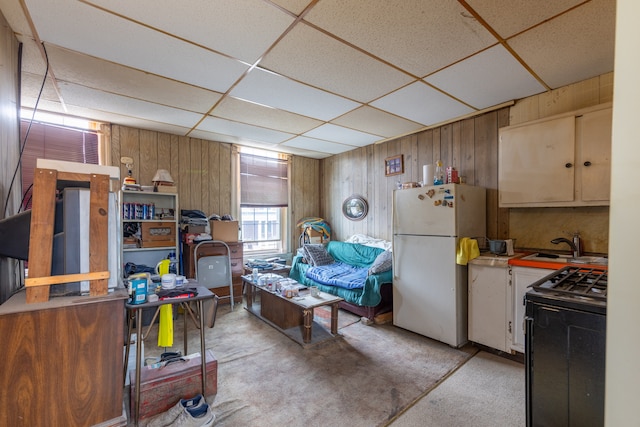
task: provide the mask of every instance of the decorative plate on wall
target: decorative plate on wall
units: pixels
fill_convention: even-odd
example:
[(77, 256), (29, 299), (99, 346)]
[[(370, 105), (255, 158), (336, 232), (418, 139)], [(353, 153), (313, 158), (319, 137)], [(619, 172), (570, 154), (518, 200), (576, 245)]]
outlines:
[(361, 196), (357, 195), (351, 195), (344, 200), (342, 207), (342, 211), (344, 216), (350, 220), (354, 221), (358, 221), (364, 219), (368, 212), (368, 204), (366, 200)]

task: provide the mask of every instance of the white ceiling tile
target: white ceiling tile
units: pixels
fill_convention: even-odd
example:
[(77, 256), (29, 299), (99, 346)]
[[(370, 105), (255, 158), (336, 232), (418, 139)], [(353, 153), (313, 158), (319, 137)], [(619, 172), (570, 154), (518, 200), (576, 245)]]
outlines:
[(271, 0), (271, 2), (280, 6), (297, 16), (311, 3), (311, 0)]
[(281, 109), (321, 120), (330, 120), (359, 106), (356, 102), (308, 86), (283, 77), (274, 73), (259, 69), (254, 69), (231, 91), (231, 95), (236, 97), (272, 107)]
[(615, 0), (592, 0), (564, 15), (509, 40), (509, 44), (538, 75), (552, 88), (556, 88), (609, 72), (613, 70), (615, 27)]
[[(237, 144), (254, 146), (316, 158), (351, 150), (353, 143), (367, 143), (358, 132), (390, 139), (466, 115), (478, 109), (537, 93), (541, 88), (460, 2), (435, 0), (364, 1), (324, 0), (194, 0), (186, 3), (161, 0), (0, 0), (0, 8), (19, 41), (23, 42), (21, 104), (26, 107), (35, 106), (46, 65), (22, 9), (24, 3), (38, 34), (50, 54), (50, 74), (37, 107), (41, 110), (66, 113), (83, 118)], [(552, 89), (613, 71), (616, 0), (466, 0), (470, 8), (503, 37), (534, 73)], [(208, 113), (218, 121), (214, 130), (190, 129)], [(264, 54), (263, 62), (251, 70), (248, 65)], [(298, 137), (308, 132), (326, 139)], [(56, 93), (54, 75), (63, 97)], [(301, 23), (294, 21), (306, 9)]]
[[(225, 92), (247, 69), (247, 65), (237, 61), (159, 32), (144, 27), (76, 1), (68, 0), (59, 0), (52, 2), (45, 0), (27, 0), (28, 6), (41, 38), (51, 43), (97, 57), (201, 87), (221, 92)], [(101, 36), (108, 33), (108, 37)]]
[(433, 85), (478, 109), (486, 108), (509, 100), (522, 98), (547, 90), (501, 45), (497, 45), (480, 53), (431, 75), (423, 80)]
[[(55, 113), (65, 115), (69, 113), (65, 110), (60, 102), (55, 100), (50, 100), (41, 98), (38, 103), (38, 111), (44, 111), (50, 113)], [(23, 94), (21, 98), (21, 107), (25, 109), (31, 110), (35, 108), (36, 102), (36, 96), (32, 96), (27, 94)], [(92, 116), (79, 116), (88, 119)], [(92, 121), (97, 119), (91, 118)]]
[(279, 145), (282, 146), (294, 147), (313, 151), (324, 152), (332, 154), (337, 154), (353, 150), (357, 147), (311, 138), (302, 136), (298, 136)]
[(379, 136), (355, 130), (332, 124), (325, 124), (306, 133), (305, 132), (304, 136), (355, 146), (364, 146), (369, 145), (379, 140), (384, 139)]
[(48, 50), (50, 62), (55, 68), (58, 81), (73, 83), (103, 91), (173, 107), (204, 114), (221, 98), (222, 94), (171, 80), (85, 55), (52, 46)]
[(386, 0), (374, 0), (351, 2), (346, 6), (344, 0), (322, 0), (305, 16), (306, 20), (371, 53), (419, 77), (426, 75), (495, 43), (496, 39), (457, 2), (437, 0), (404, 0), (398, 3)]
[(152, 2), (121, 0), (91, 0), (90, 2), (106, 9), (161, 30), (241, 60), (253, 63), (268, 49), (293, 21), (294, 17), (264, 1), (248, 0), (193, 0), (186, 2), (171, 0), (156, 0)]
[(482, 0), (467, 0), (467, 2), (502, 38), (508, 38), (515, 34), (533, 26), (567, 10), (583, 2), (585, 0), (539, 0), (535, 1), (527, 0), (494, 0), (490, 1)]
[(285, 153), (305, 157), (317, 159), (322, 159), (330, 157), (332, 154), (328, 153), (302, 149), (295, 147), (290, 147), (282, 145), (277, 145), (277, 151), (281, 153)]
[(188, 136), (190, 137), (203, 139), (211, 141), (228, 143), (233, 144), (245, 144), (241, 138), (235, 136), (219, 134), (220, 133), (206, 131), (201, 129), (194, 129), (193, 131), (189, 132)]
[[(21, 105), (24, 107), (33, 108), (36, 100), (37, 99), (41, 89), (43, 81), (43, 76), (39, 75), (35, 75), (27, 73), (23, 73), (22, 76), (21, 87), (23, 100)], [(60, 100), (56, 92), (51, 79), (47, 79), (46, 81), (40, 97), (41, 101), (46, 100), (52, 102), (60, 103)], [(25, 96), (26, 97), (34, 100), (33, 104), (24, 101)]]
[(263, 67), (283, 75), (360, 102), (368, 102), (407, 84), (414, 80), (410, 76), (343, 43), (302, 23), (297, 25), (268, 53), (260, 64)]
[(0, 10), (15, 34), (24, 38), (25, 39), (30, 39), (33, 37), (29, 23), (25, 16), (21, 6), (21, 2), (13, 0), (0, 0)]
[(452, 118), (458, 117), (475, 111), (421, 82), (416, 82), (376, 101), (370, 104), (373, 106), (419, 123), (426, 125), (432, 125)]
[(57, 103), (53, 103), (45, 100), (39, 103), (39, 110), (44, 111), (51, 112), (73, 117), (82, 118), (92, 121), (106, 123), (114, 123), (118, 125), (167, 133), (177, 135), (185, 135), (189, 130), (188, 128), (158, 121), (142, 119), (140, 117), (136, 117), (81, 107), (72, 105), (68, 105), (66, 110), (62, 109), (61, 104)]
[[(22, 55), (22, 72), (43, 76), (47, 69), (47, 64), (37, 45), (33, 39), (28, 39), (23, 42)], [(47, 52), (50, 50), (47, 47)]]
[(73, 84), (65, 83), (61, 83), (60, 87), (64, 101), (70, 106), (76, 105), (95, 110), (139, 118), (151, 121), (157, 121), (185, 127), (190, 127), (196, 124), (202, 115), (178, 109), (124, 97), (119, 95), (111, 94)]
[(332, 123), (376, 135), (381, 135), (387, 138), (416, 131), (425, 126), (423, 125), (380, 110), (369, 106), (363, 106), (344, 115), (333, 120)]
[(267, 128), (270, 128), (294, 134), (301, 134), (322, 124), (324, 122), (303, 116), (285, 111), (257, 104), (231, 97), (227, 97), (213, 110), (212, 115), (218, 117), (234, 121), (243, 122)]
[(260, 127), (213, 117), (209, 116), (200, 123), (197, 128), (202, 130), (219, 133), (225, 135), (234, 135), (242, 139), (258, 141), (263, 141), (267, 143), (278, 143), (286, 140), (290, 138), (294, 135)]

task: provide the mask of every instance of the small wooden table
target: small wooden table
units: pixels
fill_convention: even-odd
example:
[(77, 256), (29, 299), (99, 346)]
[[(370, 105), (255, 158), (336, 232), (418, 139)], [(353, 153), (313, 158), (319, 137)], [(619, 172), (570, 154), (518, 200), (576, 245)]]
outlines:
[[(245, 309), (267, 323), (304, 347), (318, 343), (338, 336), (338, 305), (344, 299), (321, 291), (317, 297), (311, 297), (308, 289), (300, 290), (300, 297), (288, 298), (284, 297), (279, 293), (268, 290), (254, 282), (250, 275), (242, 276), (243, 283), (247, 285), (246, 305)], [(314, 308), (323, 306), (331, 306), (331, 326), (329, 331), (313, 320), (314, 316)], [(259, 302), (254, 301), (254, 291), (259, 291)]]
[(132, 413), (135, 409), (135, 424), (138, 425), (140, 410), (140, 391), (142, 387), (140, 376), (142, 364), (141, 361), (141, 344), (147, 335), (149, 330), (153, 324), (153, 320), (148, 328), (145, 336), (142, 332), (142, 312), (144, 308), (155, 307), (157, 311), (153, 318), (158, 314), (160, 306), (169, 304), (182, 306), (185, 311), (184, 328), (184, 353), (187, 354), (187, 313), (191, 312), (188, 306), (189, 302), (195, 302), (197, 305), (199, 323), (198, 327), (200, 334), (201, 375), (202, 395), (206, 397), (206, 360), (205, 331), (204, 310), (203, 301), (207, 299), (214, 298), (215, 295), (208, 289), (200, 285), (191, 279), (186, 287), (191, 288), (195, 287), (197, 291), (197, 295), (190, 298), (174, 298), (138, 304), (125, 303), (126, 310), (128, 314), (128, 329), (126, 346), (123, 367), (123, 383), (126, 375), (131, 338), (133, 321), (135, 321), (136, 327), (136, 383), (135, 407), (131, 409)]

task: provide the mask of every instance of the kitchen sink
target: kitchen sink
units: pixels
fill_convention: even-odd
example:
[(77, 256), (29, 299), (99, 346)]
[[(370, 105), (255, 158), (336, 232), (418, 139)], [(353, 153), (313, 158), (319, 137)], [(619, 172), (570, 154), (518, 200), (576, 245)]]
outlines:
[(538, 253), (534, 253), (534, 254), (529, 255), (522, 258), (523, 260), (538, 261), (542, 262), (565, 263), (565, 264), (570, 262), (569, 261), (570, 257), (559, 256), (556, 258), (545, 256)]
[(571, 263), (576, 263), (580, 264), (583, 263), (588, 264), (603, 265), (607, 265), (608, 263), (608, 259), (604, 257), (590, 256), (582, 256), (580, 257), (574, 258), (570, 258), (569, 261)]
[(608, 259), (604, 257), (592, 256), (571, 257), (569, 256), (559, 256), (556, 258), (550, 257), (543, 254), (536, 253), (529, 255), (520, 259), (526, 260), (544, 262), (557, 263), (572, 264), (570, 263), (579, 264), (606, 265), (608, 264)]

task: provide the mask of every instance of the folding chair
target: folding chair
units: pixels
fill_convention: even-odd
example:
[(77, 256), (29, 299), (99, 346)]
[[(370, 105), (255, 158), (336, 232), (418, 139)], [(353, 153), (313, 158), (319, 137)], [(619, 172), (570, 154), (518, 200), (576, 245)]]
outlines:
[[(234, 307), (234, 301), (232, 277), (231, 264), (231, 252), (229, 247), (225, 242), (216, 240), (202, 241), (194, 247), (194, 260), (196, 281), (201, 285), (209, 289), (225, 285), (229, 285), (229, 296), (224, 296), (219, 298), (230, 298), (231, 311)], [(204, 245), (218, 245), (222, 250), (220, 254), (198, 256), (198, 249)]]

